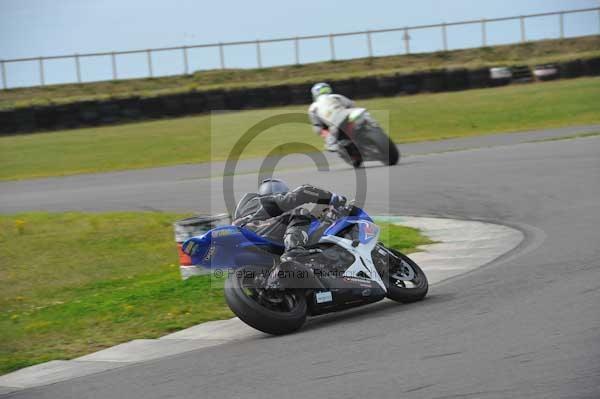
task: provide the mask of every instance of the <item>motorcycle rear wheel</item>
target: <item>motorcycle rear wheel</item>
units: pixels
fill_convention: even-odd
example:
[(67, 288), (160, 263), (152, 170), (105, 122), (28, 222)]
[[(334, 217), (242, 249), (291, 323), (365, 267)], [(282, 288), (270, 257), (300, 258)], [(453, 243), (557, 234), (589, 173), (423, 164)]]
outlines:
[(229, 275), (225, 283), (225, 288), (224, 292), (226, 301), (231, 310), (243, 321), (250, 326), (263, 332), (274, 335), (288, 334), (297, 330), (305, 323), (307, 312), (307, 303), (302, 291), (287, 290), (283, 291), (273, 290), (266, 290), (260, 287), (259, 281), (264, 280), (269, 271), (263, 267), (255, 266), (248, 266), (236, 270)]

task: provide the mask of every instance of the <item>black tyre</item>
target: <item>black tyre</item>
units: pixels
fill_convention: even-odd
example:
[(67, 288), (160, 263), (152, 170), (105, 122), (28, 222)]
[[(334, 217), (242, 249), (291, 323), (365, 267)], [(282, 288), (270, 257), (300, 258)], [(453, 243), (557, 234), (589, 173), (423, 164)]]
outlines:
[(229, 275), (225, 283), (225, 299), (231, 310), (245, 323), (256, 329), (269, 334), (278, 335), (291, 333), (299, 329), (305, 322), (307, 311), (306, 299), (302, 291), (291, 291), (267, 290), (260, 288), (269, 271), (261, 267), (254, 267), (253, 266), (238, 269)]
[(377, 127), (377, 128), (372, 129), (367, 133), (363, 139), (368, 142), (376, 148), (378, 152), (381, 156), (380, 161), (387, 165), (395, 165), (399, 162), (400, 154), (397, 147), (393, 141), (383, 132), (381, 128)]
[(345, 140), (340, 140), (339, 145), (338, 153), (343, 160), (355, 168), (358, 168), (362, 166), (363, 160), (361, 155), (358, 149), (354, 143), (347, 139), (343, 139)]
[(387, 289), (387, 297), (397, 302), (408, 303), (422, 300), (426, 295), (428, 291), (428, 281), (426, 276), (419, 266), (407, 256), (390, 248), (390, 250), (397, 258), (390, 257), (390, 265), (382, 277)]

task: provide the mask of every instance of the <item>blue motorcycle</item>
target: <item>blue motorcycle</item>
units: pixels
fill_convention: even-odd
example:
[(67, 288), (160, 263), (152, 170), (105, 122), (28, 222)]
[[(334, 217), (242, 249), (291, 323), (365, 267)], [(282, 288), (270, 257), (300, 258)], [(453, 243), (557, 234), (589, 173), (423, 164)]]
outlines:
[(191, 257), (193, 265), (228, 272), (224, 291), (227, 304), (240, 319), (255, 329), (274, 335), (292, 333), (303, 325), (307, 317), (343, 310), (379, 301), (386, 297), (396, 301), (406, 303), (422, 300), (428, 292), (428, 281), (420, 267), (405, 255), (391, 248), (387, 248), (379, 241), (380, 229), (364, 210), (358, 207), (350, 205), (340, 209), (329, 208), (319, 218), (315, 217), (309, 229), (309, 251), (292, 262), (281, 263), (279, 259), (284, 249), (283, 243), (269, 240), (246, 228), (234, 226), (217, 227), (200, 236), (191, 238), (183, 244), (182, 250)]

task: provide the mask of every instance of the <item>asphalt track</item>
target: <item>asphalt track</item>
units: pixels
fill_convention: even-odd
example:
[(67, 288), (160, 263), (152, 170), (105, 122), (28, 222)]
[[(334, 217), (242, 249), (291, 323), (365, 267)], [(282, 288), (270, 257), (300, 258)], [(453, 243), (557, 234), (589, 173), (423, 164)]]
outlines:
[[(291, 397), (346, 398), (600, 398), (600, 137), (530, 143), (526, 141), (568, 134), (556, 132), (474, 139), (467, 147), (483, 147), (456, 151), (462, 144), (429, 143), (402, 148), (412, 154), (394, 168), (366, 167), (368, 190), (365, 208), (374, 213), (452, 216), (458, 218), (484, 220), (516, 227), (524, 232), (525, 240), (515, 251), (481, 269), (434, 286), (427, 300), (407, 306), (385, 302), (352, 311), (313, 319), (299, 333), (283, 337), (252, 339), (195, 351), (8, 395), (19, 398), (279, 398)], [(0, 212), (34, 209), (66, 210), (145, 209), (194, 210), (208, 212), (224, 210), (221, 179), (199, 169), (196, 176), (188, 167), (181, 167), (181, 179), (173, 178), (175, 169), (133, 172), (0, 184)], [(340, 164), (328, 172), (317, 172), (306, 167), (277, 173), (296, 185), (306, 181), (352, 195), (356, 175)], [(250, 189), (257, 183), (250, 160), (244, 166), (249, 171), (236, 178), (236, 194)]]

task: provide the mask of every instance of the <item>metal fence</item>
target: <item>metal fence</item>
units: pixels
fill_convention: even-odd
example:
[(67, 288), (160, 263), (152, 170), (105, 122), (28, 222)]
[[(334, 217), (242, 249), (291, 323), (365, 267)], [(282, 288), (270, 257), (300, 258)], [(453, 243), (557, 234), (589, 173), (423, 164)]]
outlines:
[(153, 64), (153, 53), (172, 51), (180, 51), (183, 64), (182, 74), (186, 75), (190, 73), (188, 51), (192, 49), (207, 48), (218, 48), (219, 54), (219, 64), (221, 69), (226, 69), (226, 60), (225, 47), (230, 46), (254, 46), (256, 53), (256, 67), (263, 68), (262, 54), (263, 48), (267, 44), (287, 42), (293, 43), (295, 65), (301, 64), (300, 53), (301, 42), (307, 40), (323, 39), (328, 41), (329, 49), (329, 60), (336, 60), (336, 38), (352, 36), (365, 36), (365, 57), (373, 57), (373, 34), (396, 32), (403, 33), (404, 50), (405, 54), (410, 54), (411, 31), (439, 29), (441, 42), (443, 51), (448, 51), (448, 27), (454, 26), (481, 25), (481, 47), (488, 46), (488, 36), (487, 31), (489, 24), (504, 21), (520, 21), (520, 42), (527, 42), (526, 20), (534, 18), (556, 16), (559, 29), (559, 38), (565, 38), (565, 15), (579, 13), (598, 13), (598, 31), (600, 35), (600, 7), (594, 8), (577, 9), (499, 18), (462, 21), (458, 22), (385, 29), (290, 37), (262, 40), (242, 41), (159, 48), (139, 50), (106, 52), (50, 56), (0, 60), (0, 72), (2, 80), (2, 88), (7, 90), (8, 86), (6, 63), (38, 62), (39, 85), (43, 87), (46, 83), (44, 67), (44, 61), (62, 59), (72, 59), (75, 67), (75, 75), (71, 83), (82, 83), (82, 73), (80, 59), (86, 57), (111, 57), (112, 80), (118, 80), (117, 55), (146, 54), (147, 68), (147, 77), (154, 77)]

